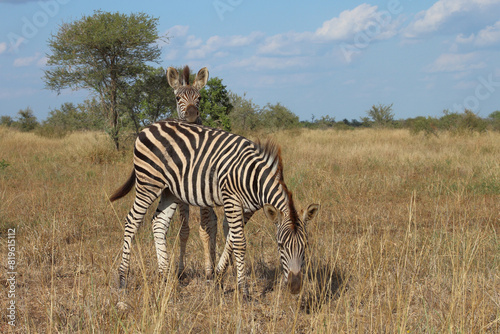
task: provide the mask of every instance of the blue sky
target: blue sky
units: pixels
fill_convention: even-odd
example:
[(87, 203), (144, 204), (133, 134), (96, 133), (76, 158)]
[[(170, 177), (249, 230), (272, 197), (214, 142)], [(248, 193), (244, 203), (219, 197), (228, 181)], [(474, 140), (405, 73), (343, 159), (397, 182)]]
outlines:
[(373, 104), (392, 104), (396, 119), (420, 116), (441, 116), (443, 110), (460, 111), (468, 107), (483, 117), (500, 108), (500, 0), (457, 0), (315, 1), (254, 1), (244, 0), (140, 1), (52, 0), (48, 1), (14, 0), (0, 0), (0, 114), (15, 117), (19, 110), (30, 106), (39, 120), (44, 120), (50, 111), (65, 102), (79, 103), (92, 95), (87, 91), (63, 91), (60, 95), (45, 89), (42, 77), (48, 51), (47, 40), (56, 33), (61, 23), (74, 21), (97, 10), (126, 13), (143, 12), (159, 18), (159, 32), (171, 37), (168, 44), (161, 43), (163, 52), (160, 67), (189, 65), (194, 70), (207, 66), (211, 76), (219, 76), (228, 89), (240, 95), (244, 93), (258, 105), (280, 102), (304, 120), (329, 115), (337, 120), (362, 118)]

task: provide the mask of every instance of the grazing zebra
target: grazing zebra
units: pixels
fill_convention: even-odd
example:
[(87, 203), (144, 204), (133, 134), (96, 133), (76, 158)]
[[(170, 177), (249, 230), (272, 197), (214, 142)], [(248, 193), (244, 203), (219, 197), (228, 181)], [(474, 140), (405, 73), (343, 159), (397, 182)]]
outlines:
[[(129, 267), (131, 242), (149, 206), (160, 194), (164, 209), (153, 219), (153, 229), (168, 230), (171, 219), (179, 200), (192, 205), (204, 207), (223, 206), (229, 229), (224, 250), (216, 269), (217, 277), (219, 281), (228, 266), (232, 253), (235, 257), (237, 270), (238, 286), (245, 296), (249, 295), (246, 283), (244, 259), (246, 244), (243, 228), (246, 222), (257, 209), (263, 208), (267, 217), (276, 223), (278, 247), (285, 278), (292, 293), (299, 293), (302, 282), (301, 269), (304, 263), (304, 253), (307, 240), (306, 223), (316, 216), (319, 206), (315, 204), (310, 204), (303, 214), (298, 214), (293, 204), (292, 195), (288, 190), (283, 180), (282, 163), (278, 146), (271, 141), (263, 145), (254, 143), (243, 137), (220, 130), (176, 121), (166, 121), (153, 124), (141, 132), (135, 142), (134, 157), (134, 169), (127, 182), (110, 197), (111, 202), (126, 195), (135, 184), (136, 194), (133, 206), (126, 218), (122, 261), (119, 268), (120, 286), (124, 288)], [(162, 237), (164, 242), (165, 235), (155, 235), (155, 239)], [(155, 244), (164, 247), (165, 242)]]
[[(199, 92), (206, 84), (208, 80), (209, 73), (206, 67), (200, 69), (196, 76), (192, 85), (189, 83), (190, 70), (188, 66), (183, 67), (182, 78), (174, 67), (168, 67), (166, 74), (168, 83), (174, 90), (176, 100), (178, 119), (189, 123), (202, 124), (199, 112), (199, 105), (201, 96)], [(200, 221), (199, 234), (204, 247), (205, 274), (207, 278), (212, 278), (215, 262), (215, 248), (217, 228), (217, 217), (213, 209), (209, 207), (200, 207)], [(181, 276), (184, 271), (184, 262), (186, 246), (190, 231), (189, 222), (189, 205), (181, 202), (179, 205), (179, 212), (181, 223), (181, 228), (179, 233), (180, 245), (180, 249), (178, 265), (178, 275)], [(159, 271), (162, 272), (166, 270), (168, 263), (164, 236), (167, 232), (163, 229), (163, 225), (159, 224), (153, 231), (155, 238), (156, 246)], [(153, 219), (168, 208), (163, 201), (161, 197)]]

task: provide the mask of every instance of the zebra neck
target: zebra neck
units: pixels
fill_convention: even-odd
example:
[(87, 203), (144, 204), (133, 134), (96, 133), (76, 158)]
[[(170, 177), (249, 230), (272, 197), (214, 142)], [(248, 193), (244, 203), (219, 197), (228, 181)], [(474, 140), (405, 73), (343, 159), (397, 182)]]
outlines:
[(267, 191), (264, 201), (264, 204), (269, 204), (287, 215), (291, 212), (295, 210), (293, 207), (293, 202), (287, 189), (283, 186), (281, 182), (275, 180), (273, 186), (270, 191)]

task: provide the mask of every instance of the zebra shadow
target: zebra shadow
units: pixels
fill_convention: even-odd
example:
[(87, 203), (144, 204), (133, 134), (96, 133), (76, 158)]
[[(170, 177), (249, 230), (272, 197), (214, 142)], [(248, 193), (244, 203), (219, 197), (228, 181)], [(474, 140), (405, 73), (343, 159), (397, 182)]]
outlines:
[(333, 266), (312, 262), (307, 269), (307, 288), (301, 300), (301, 310), (305, 311), (307, 314), (315, 312), (330, 301), (339, 297), (341, 292), (347, 288), (347, 280), (345, 274), (337, 268), (333, 267)]
[[(338, 298), (342, 289), (347, 289), (345, 274), (338, 269), (328, 265), (313, 262), (309, 264), (305, 272), (304, 292), (301, 301), (301, 310), (309, 314), (316, 311), (331, 300)], [(260, 295), (262, 297), (275, 290), (280, 283), (280, 278), (282, 271), (280, 267), (270, 266), (263, 261), (256, 263), (256, 273), (264, 283)]]
[(270, 266), (266, 263), (261, 260), (256, 263), (255, 270), (256, 275), (258, 276), (263, 284), (260, 294), (261, 297), (265, 297), (269, 292), (274, 291), (275, 287), (279, 284), (280, 280), (279, 276), (281, 272), (280, 268), (274, 266)]

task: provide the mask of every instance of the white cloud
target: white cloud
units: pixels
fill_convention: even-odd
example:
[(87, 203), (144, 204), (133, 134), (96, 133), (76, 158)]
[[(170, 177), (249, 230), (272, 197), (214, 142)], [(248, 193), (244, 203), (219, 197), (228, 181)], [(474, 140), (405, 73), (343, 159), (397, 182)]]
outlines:
[(488, 26), (479, 32), (476, 37), (475, 44), (478, 46), (484, 46), (496, 44), (500, 42), (500, 21), (497, 21), (494, 25), (490, 26)]
[(322, 26), (316, 30), (315, 35), (326, 40), (343, 40), (350, 39), (356, 33), (363, 31), (367, 27), (367, 23), (373, 20), (377, 15), (378, 6), (372, 6), (367, 4), (363, 4), (351, 10), (346, 10), (340, 13), (340, 15), (324, 22)]
[(349, 40), (354, 38), (356, 34), (365, 33), (372, 39), (385, 39), (393, 37), (397, 32), (397, 30), (401, 23), (400, 18), (394, 13), (391, 14), (389, 11), (379, 10), (377, 6), (373, 6), (364, 3), (351, 10), (346, 10), (340, 13), (338, 17), (335, 17), (330, 20), (324, 22), (322, 26), (315, 31), (315, 37), (320, 40), (333, 41)]
[[(204, 41), (194, 35), (188, 35), (189, 26), (174, 26), (168, 30), (170, 36), (174, 37), (171, 43), (180, 52), (176, 53), (169, 52), (165, 59), (175, 60), (181, 57), (185, 60), (205, 60), (211, 57), (221, 58), (230, 56), (234, 49), (238, 49), (239, 54), (250, 52), (256, 56), (285, 56), (289, 57), (306, 56), (315, 56), (327, 44), (340, 41), (356, 43), (358, 35), (362, 35), (362, 42), (366, 43), (390, 38), (397, 34), (402, 22), (401, 17), (396, 13), (391, 13), (386, 10), (381, 10), (376, 6), (362, 4), (351, 10), (345, 10), (336, 17), (324, 22), (314, 31), (290, 32), (266, 36), (263, 32), (255, 31), (247, 35), (213, 36)], [(260, 66), (269, 67), (270, 60), (261, 60), (266, 57), (256, 57), (262, 62)], [(289, 60), (284, 60), (285, 67), (289, 65)], [(253, 46), (251, 50), (242, 48)], [(275, 64), (280, 68), (280, 64)]]
[(187, 38), (185, 45), (185, 47), (190, 48), (195, 48), (200, 46), (203, 42), (204, 41), (200, 38), (197, 38), (193, 35), (189, 35)]
[(437, 31), (442, 28), (442, 26), (454, 16), (460, 13), (467, 13), (472, 11), (488, 9), (489, 6), (496, 4), (500, 4), (500, 0), (440, 0), (435, 3), (427, 10), (421, 12), (416, 15), (416, 19), (410, 24), (405, 33), (405, 37), (413, 38)]
[[(471, 35), (467, 37), (463, 34), (459, 34), (456, 38), (455, 41), (460, 44), (466, 44), (473, 43), (475, 38), (474, 34), (471, 34)], [(452, 46), (455, 47), (457, 46)]]
[(313, 32), (290, 32), (271, 36), (266, 38), (264, 42), (258, 48), (258, 54), (295, 56), (299, 55), (312, 54), (316, 52), (315, 44), (321, 44), (342, 41), (356, 43), (358, 39), (363, 41), (363, 43), (370, 42), (374, 40), (381, 40), (388, 39), (396, 35), (402, 22), (401, 17), (394, 13), (384, 10), (379, 10), (377, 6), (373, 6), (366, 4), (362, 4), (351, 10), (346, 10), (340, 13), (339, 16), (326, 21), (317, 29)]
[(40, 55), (39, 53), (34, 54), (36, 55), (30, 57), (26, 57), (16, 58), (13, 63), (14, 67), (22, 67), (29, 66), (36, 62), (41, 60)]
[(472, 34), (467, 37), (462, 34), (458, 35), (455, 42), (462, 44), (472, 44), (475, 46), (481, 47), (494, 45), (500, 43), (500, 21), (498, 21), (493, 25), (488, 26), (481, 30), (476, 34)]
[(297, 55), (303, 53), (308, 49), (304, 47), (303, 42), (311, 41), (314, 37), (312, 33), (308, 32), (301, 33), (289, 32), (290, 33), (280, 34), (274, 35), (266, 38), (263, 43), (258, 46), (257, 53), (262, 54), (285, 55)]
[(36, 63), (38, 67), (42, 67), (46, 66), (48, 59), (48, 58), (44, 56), (45, 57), (41, 57)]
[(271, 57), (254, 56), (229, 63), (229, 67), (243, 68), (247, 68), (253, 70), (283, 69), (288, 68), (304, 67), (307, 63), (307, 59), (304, 57), (288, 57), (284, 58), (278, 57)]
[(191, 49), (187, 52), (186, 59), (200, 59), (208, 57), (209, 55), (216, 54), (220, 55), (222, 54), (226, 54), (227, 50), (222, 50), (220, 49), (235, 48), (242, 47), (251, 45), (263, 37), (263, 33), (259, 32), (253, 32), (246, 36), (239, 35), (235, 35), (224, 37), (216, 35), (209, 38), (204, 44), (196, 43), (196, 47)]
[(260, 39), (265, 35), (261, 32), (256, 31), (247, 36), (235, 35), (237, 36), (232, 36), (225, 41), (225, 45), (232, 47), (248, 46)]
[(480, 58), (477, 52), (470, 52), (472, 53), (460, 54), (443, 54), (436, 59), (431, 65), (427, 66), (426, 71), (430, 73), (443, 72), (457, 72), (473, 70), (481, 69), (486, 67), (486, 63), (480, 60)]
[(7, 43), (5, 42), (1, 43), (0, 44), (0, 54), (1, 54), (7, 50)]
[(293, 87), (311, 84), (314, 79), (310, 73), (285, 73), (287, 74), (273, 75), (259, 75), (255, 80), (254, 86), (258, 87)]
[(189, 28), (189, 26), (176, 25), (172, 27), (167, 31), (169, 37), (172, 37), (177, 38), (186, 36), (188, 32)]

